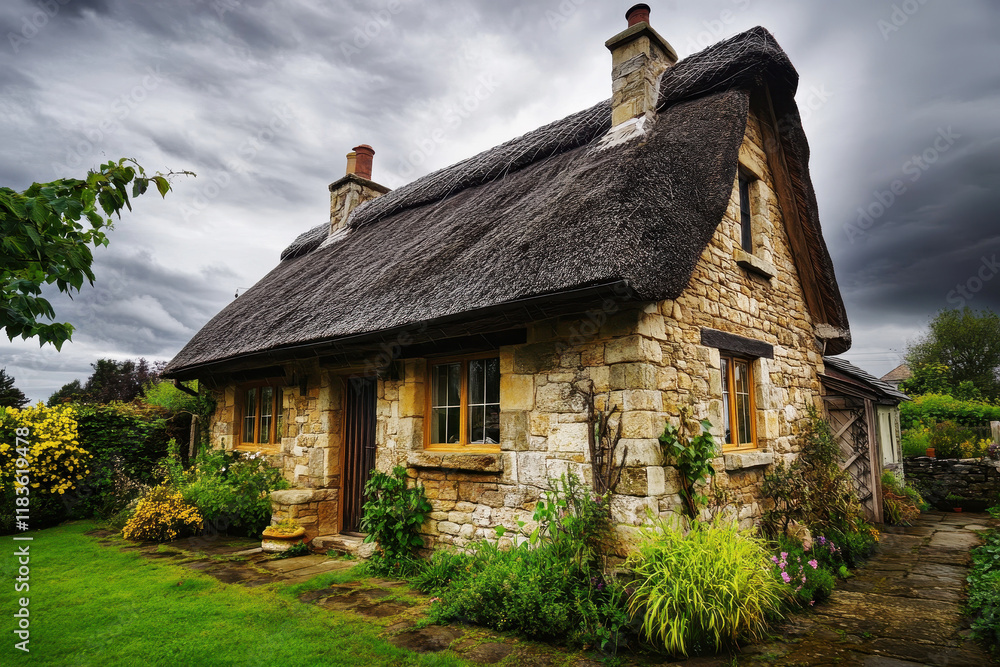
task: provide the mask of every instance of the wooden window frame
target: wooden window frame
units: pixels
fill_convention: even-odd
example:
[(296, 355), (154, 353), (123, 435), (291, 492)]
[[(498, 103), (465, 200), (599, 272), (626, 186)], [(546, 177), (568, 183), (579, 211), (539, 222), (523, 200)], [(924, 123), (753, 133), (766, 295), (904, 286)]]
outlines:
[[(468, 432), (468, 362), (481, 359), (499, 358), (499, 352), (495, 350), (489, 352), (473, 354), (436, 357), (427, 359), (425, 386), (424, 451), (478, 453), (495, 453), (500, 451), (500, 445), (471, 444), (467, 442)], [(431, 443), (433, 396), (433, 372), (435, 366), (461, 362), (459, 397), (460, 397), (460, 443)]]
[[(739, 355), (724, 354), (720, 356), (720, 374), (723, 361), (728, 361), (730, 365), (730, 370), (723, 379), (724, 381), (723, 392), (729, 394), (728, 408), (730, 424), (730, 433), (738, 434), (738, 420), (735, 396), (735, 373), (731, 370), (736, 362), (742, 362), (746, 364), (748, 376), (747, 380), (749, 405), (749, 427), (751, 439), (750, 443), (723, 443), (723, 451), (728, 452), (758, 449), (755, 396), (756, 390), (756, 373), (754, 367), (755, 359)], [(723, 404), (724, 410), (726, 401), (724, 399)]]
[[(280, 448), (282, 436), (278, 431), (279, 422), (285, 425), (283, 404), (284, 382), (265, 381), (238, 384), (236, 388), (236, 423), (234, 449), (245, 451), (276, 451)], [(257, 435), (260, 431), (261, 409), (260, 390), (268, 386), (273, 390), (271, 424), (269, 431), (267, 443), (256, 442)], [(251, 389), (257, 389), (257, 411), (255, 417), (255, 442), (243, 442), (246, 392)]]

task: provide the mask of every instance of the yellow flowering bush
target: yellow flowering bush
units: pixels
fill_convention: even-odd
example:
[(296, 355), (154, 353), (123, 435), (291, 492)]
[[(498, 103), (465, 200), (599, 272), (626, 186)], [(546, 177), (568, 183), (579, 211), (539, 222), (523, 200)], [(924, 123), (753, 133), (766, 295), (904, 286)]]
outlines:
[[(81, 446), (78, 440), (78, 426), (73, 406), (47, 407), (39, 402), (36, 406), (22, 409), (10, 408), (0, 408), (0, 491), (10, 490), (21, 476), (16, 473), (27, 461), (28, 479), (31, 489), (50, 494), (63, 494), (74, 489), (89, 473), (91, 454)], [(27, 458), (21, 455), (27, 450)]]
[(197, 508), (185, 502), (180, 493), (166, 486), (160, 486), (153, 489), (138, 501), (135, 511), (123, 529), (122, 536), (127, 540), (166, 541), (174, 539), (187, 532), (203, 529), (203, 519)]

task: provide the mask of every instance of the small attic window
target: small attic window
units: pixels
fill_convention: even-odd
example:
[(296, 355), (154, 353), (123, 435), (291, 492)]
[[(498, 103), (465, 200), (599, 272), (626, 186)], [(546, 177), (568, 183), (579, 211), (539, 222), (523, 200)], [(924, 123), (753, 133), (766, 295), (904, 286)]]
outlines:
[(741, 246), (744, 251), (753, 254), (753, 235), (751, 209), (751, 183), (756, 178), (741, 168), (739, 171), (739, 194), (740, 216), (740, 236)]

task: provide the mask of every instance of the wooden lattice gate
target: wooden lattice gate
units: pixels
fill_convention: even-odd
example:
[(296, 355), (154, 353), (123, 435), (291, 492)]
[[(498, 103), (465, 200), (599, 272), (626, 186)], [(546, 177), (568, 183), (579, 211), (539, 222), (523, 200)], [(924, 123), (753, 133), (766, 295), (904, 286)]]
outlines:
[(832, 432), (841, 449), (841, 467), (850, 473), (857, 495), (869, 519), (878, 522), (882, 521), (881, 490), (879, 484), (881, 461), (875, 437), (876, 417), (873, 402), (864, 398), (847, 395), (828, 395), (824, 397)]

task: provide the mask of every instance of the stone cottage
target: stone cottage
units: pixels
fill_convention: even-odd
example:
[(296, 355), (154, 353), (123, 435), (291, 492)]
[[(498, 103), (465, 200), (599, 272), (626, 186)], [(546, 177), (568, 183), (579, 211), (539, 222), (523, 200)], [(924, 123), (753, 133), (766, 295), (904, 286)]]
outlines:
[(367, 474), (401, 465), (425, 488), (435, 510), (424, 528), (427, 545), (468, 543), (527, 519), (549, 480), (568, 472), (593, 481), (589, 414), (607, 412), (621, 429), (615, 462), (625, 465), (610, 504), (623, 535), (654, 514), (680, 506), (678, 474), (664, 459), (657, 438), (682, 410), (709, 420), (720, 447), (717, 479), (743, 523), (760, 516), (762, 472), (775, 460), (795, 457), (808, 406), (821, 407), (823, 355), (845, 352), (851, 344), (846, 314), (822, 234), (807, 166), (808, 148), (794, 99), (798, 74), (768, 31), (756, 27), (678, 62), (673, 48), (649, 25), (647, 5), (635, 5), (627, 15), (628, 26), (606, 43), (612, 57), (612, 98), (392, 191), (371, 181), (372, 149), (362, 144), (348, 157), (348, 174), (331, 185), (331, 219), (297, 237), (271, 272), (206, 324), (165, 369), (167, 378), (196, 379), (218, 399), (210, 436), (215, 448), (265, 452), (296, 489), (273, 494), (277, 514), (296, 516), (314, 537), (358, 532)]

